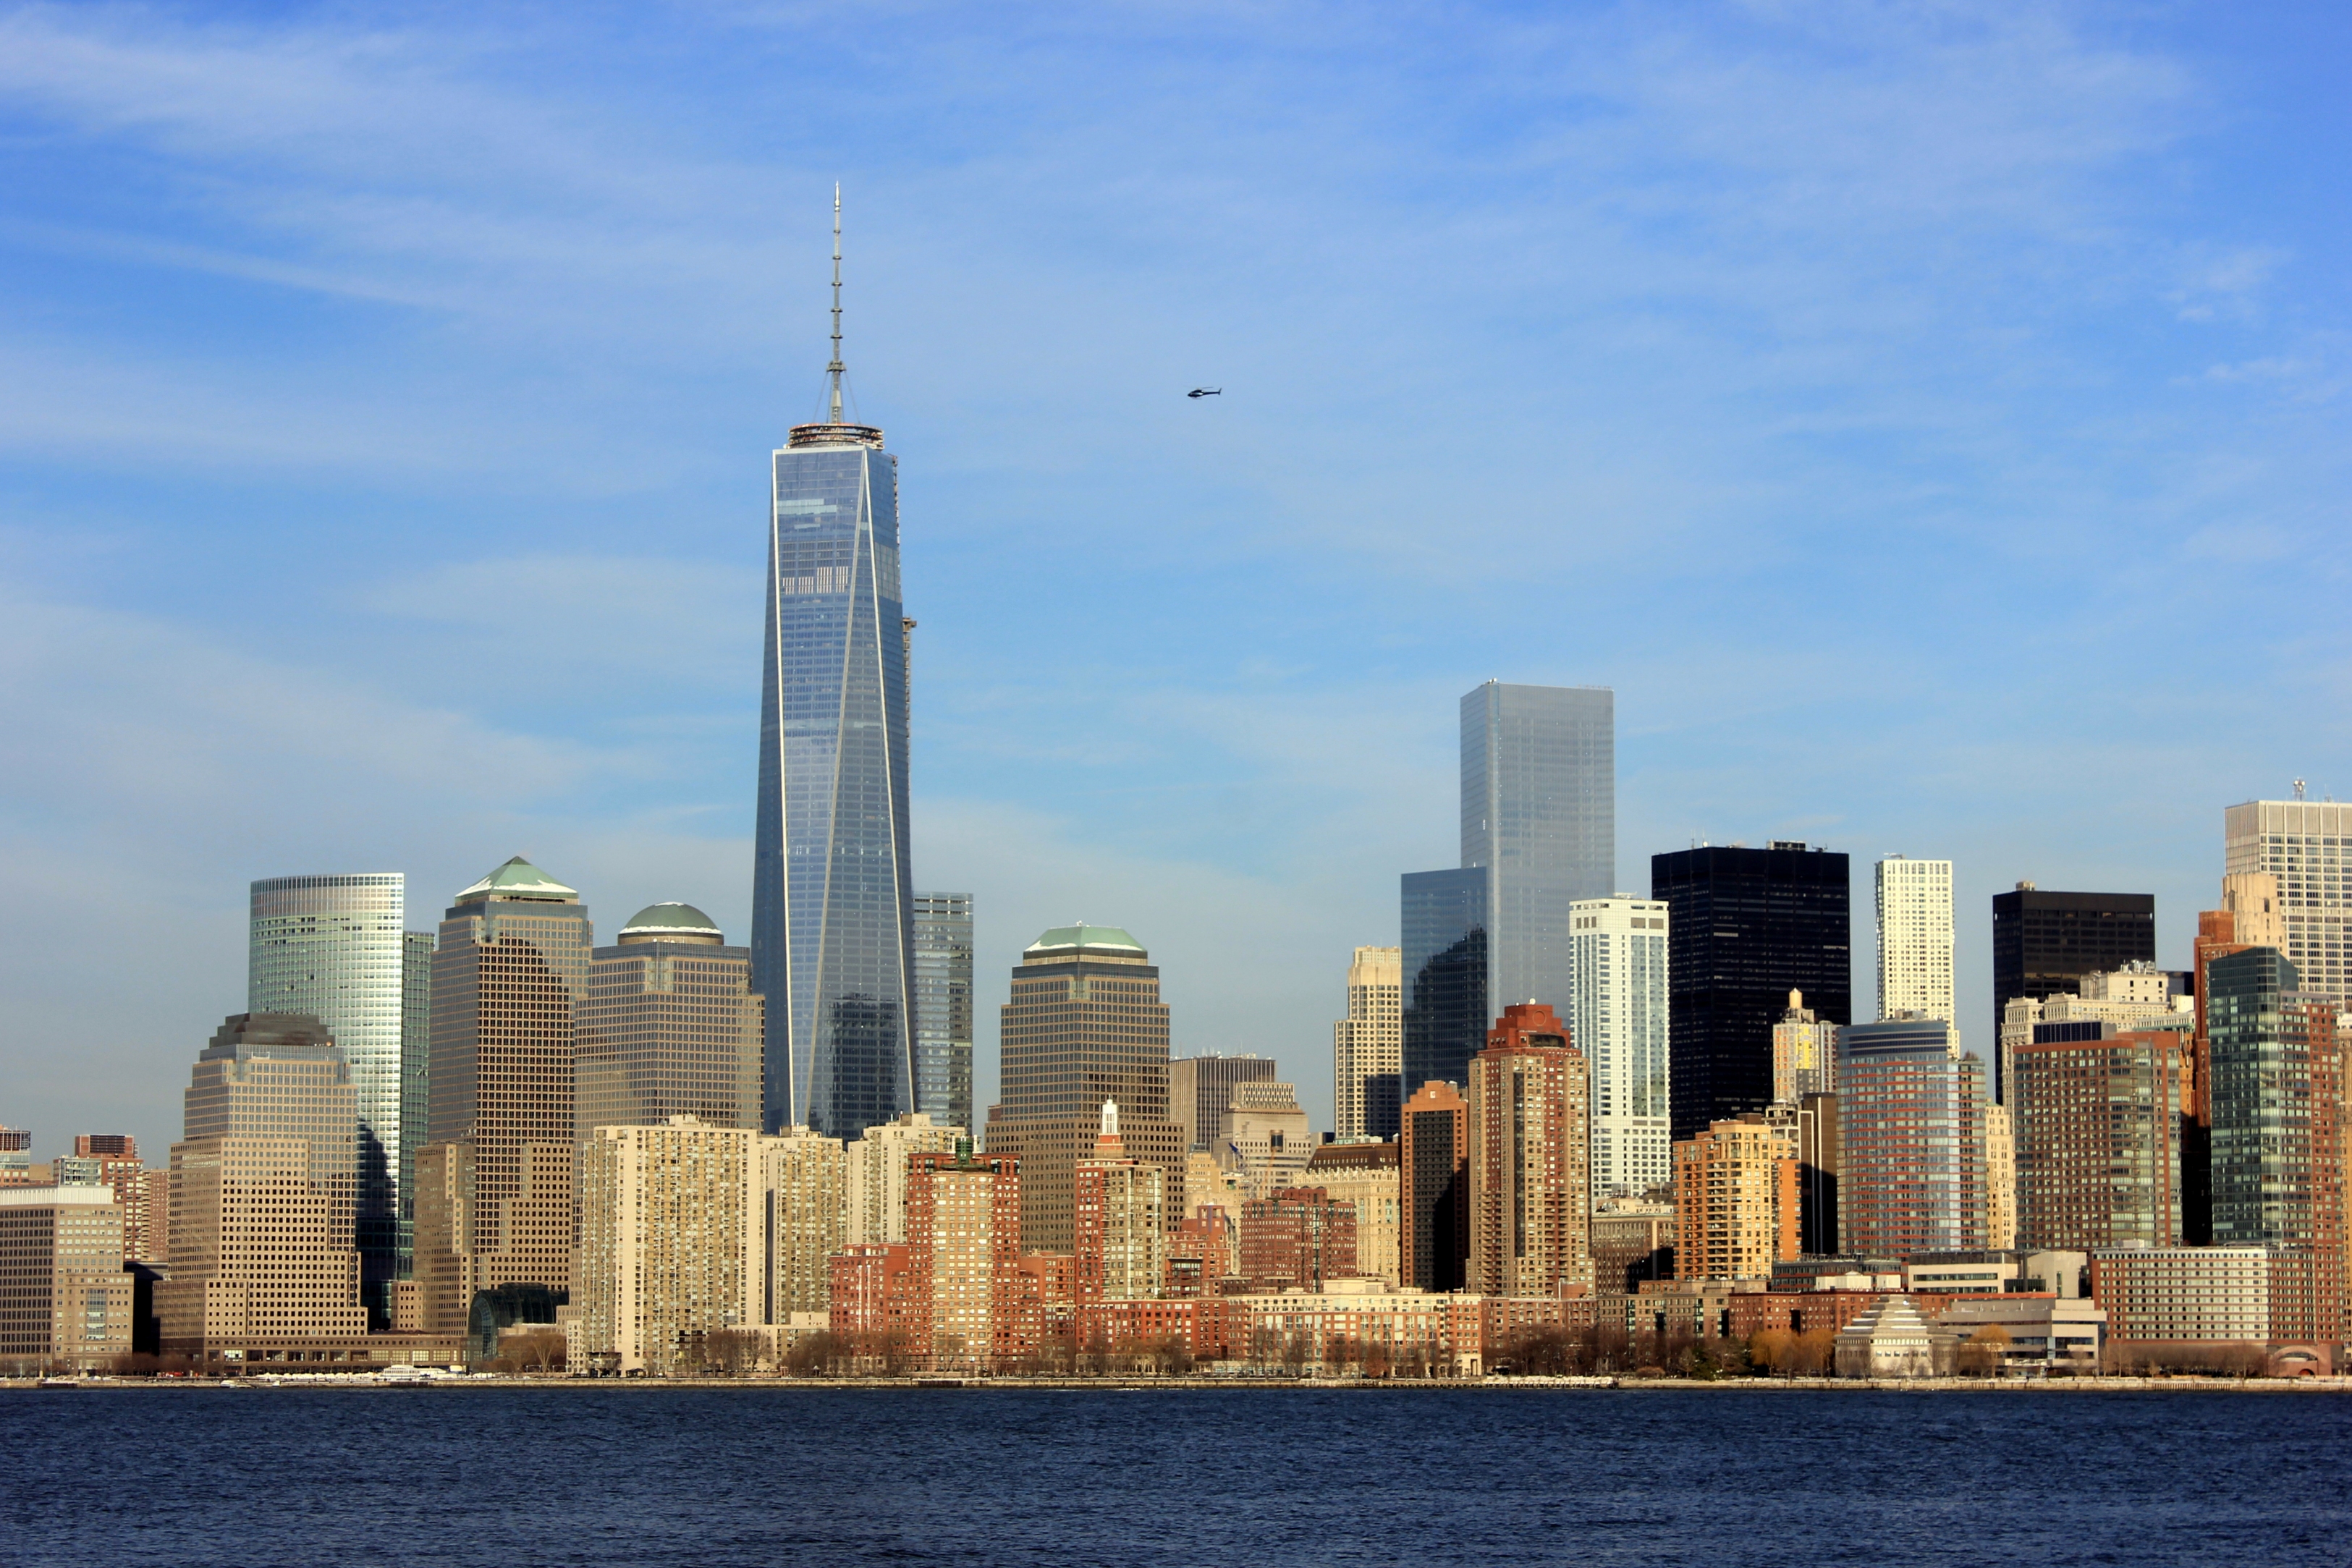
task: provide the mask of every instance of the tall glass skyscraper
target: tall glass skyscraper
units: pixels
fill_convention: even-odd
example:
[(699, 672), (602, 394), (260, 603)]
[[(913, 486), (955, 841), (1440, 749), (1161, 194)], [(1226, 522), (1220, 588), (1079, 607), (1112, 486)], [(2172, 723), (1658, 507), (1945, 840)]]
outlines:
[(1572, 1009), (1574, 950), (1571, 906), (1576, 901), (1611, 896), (1615, 882), (1613, 694), (1609, 688), (1517, 685), (1489, 681), (1461, 699), (1461, 864), (1486, 868), (1488, 995), (1496, 1014), (1505, 1006), (1534, 1000), (1567, 1016)]
[(412, 1080), (421, 1081), (429, 1047), (428, 983), (424, 977), (433, 938), (404, 931), (404, 876), (392, 873), (285, 876), (251, 883), (247, 1009), (254, 1014), (307, 1014), (321, 1021), (347, 1061), (357, 1104), (357, 1174), (354, 1196), (356, 1245), (362, 1256), (363, 1297), (378, 1322), (388, 1321), (391, 1281), (407, 1275), (409, 1260), (409, 1181), (416, 1145), (423, 1141), (421, 1109), (404, 1091)]
[(972, 1081), (974, 1040), (972, 901), (970, 894), (921, 893), (915, 894), (916, 1108), (943, 1125), (972, 1130)]
[(842, 420), (838, 203), (836, 192), (832, 379), (828, 420), (793, 427), (773, 460), (751, 940), (753, 988), (766, 997), (763, 1123), (771, 1134), (798, 1124), (846, 1139), (916, 1108), (913, 1000), (915, 911), (909, 873), (908, 760), (908, 637), (899, 578), (897, 466), (879, 429)]
[(1488, 988), (1487, 872), (1482, 867), (1406, 873), (1401, 878), (1402, 1079), (1400, 1105), (1430, 1081), (1466, 1086), (1468, 1061), (1483, 1048), (1491, 1017)]

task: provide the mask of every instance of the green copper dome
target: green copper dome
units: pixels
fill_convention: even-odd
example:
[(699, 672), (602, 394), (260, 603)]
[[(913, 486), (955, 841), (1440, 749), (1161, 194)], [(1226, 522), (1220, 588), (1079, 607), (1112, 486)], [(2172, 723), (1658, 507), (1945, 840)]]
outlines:
[(1049, 929), (1025, 950), (1025, 954), (1036, 954), (1064, 949), (1091, 948), (1119, 950), (1143, 956), (1146, 950), (1124, 929), (1098, 926), (1081, 922), (1071, 925)]
[(622, 935), (661, 936), (686, 935), (719, 938), (723, 934), (711, 918), (694, 905), (677, 902), (664, 902), (646, 906), (631, 918), (622, 929)]
[(494, 897), (569, 902), (578, 900), (577, 890), (556, 882), (520, 856), (516, 856), (457, 894), (455, 903)]

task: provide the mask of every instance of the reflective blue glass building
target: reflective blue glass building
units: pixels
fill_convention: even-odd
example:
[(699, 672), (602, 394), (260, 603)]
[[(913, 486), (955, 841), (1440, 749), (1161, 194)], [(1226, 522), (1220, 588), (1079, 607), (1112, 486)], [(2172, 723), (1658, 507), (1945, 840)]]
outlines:
[(1488, 994), (1496, 1015), (1507, 1005), (1535, 1000), (1568, 1017), (1573, 1007), (1573, 903), (1611, 896), (1615, 885), (1613, 695), (1609, 688), (1520, 685), (1489, 681), (1461, 699), (1461, 863), (1487, 869)]
[(1402, 1059), (1400, 1104), (1430, 1080), (1466, 1085), (1468, 1061), (1483, 1048), (1491, 1016), (1488, 1002), (1487, 873), (1482, 866), (1403, 874), (1401, 888)]
[(773, 460), (751, 947), (754, 988), (767, 998), (763, 1123), (770, 1133), (797, 1123), (845, 1138), (915, 1108), (912, 1050), (913, 904), (908, 868), (907, 637), (899, 580), (896, 465), (877, 428), (838, 421), (796, 426)]

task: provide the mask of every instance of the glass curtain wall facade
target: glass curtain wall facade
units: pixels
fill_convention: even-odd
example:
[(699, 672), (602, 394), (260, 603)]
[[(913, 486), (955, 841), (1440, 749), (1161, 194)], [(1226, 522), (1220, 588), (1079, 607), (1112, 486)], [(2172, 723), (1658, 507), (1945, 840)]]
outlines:
[(1483, 867), (1403, 874), (1401, 886), (1402, 1071), (1400, 1103), (1430, 1081), (1466, 1085), (1468, 1062), (1483, 1047), (1491, 1016), (1488, 1006), (1487, 873)]
[(907, 640), (899, 578), (896, 458), (882, 449), (882, 432), (861, 424), (799, 425), (773, 459), (751, 947), (754, 988), (766, 997), (764, 1124), (772, 1134), (797, 1123), (845, 1139), (914, 1109), (913, 900), (908, 871)]
[(1765, 1109), (1773, 1095), (1773, 1029), (1788, 1010), (1790, 991), (1799, 990), (1822, 1023), (1843, 1024), (1852, 1020), (1851, 895), (1848, 855), (1778, 841), (1766, 849), (1708, 846), (1653, 856), (1652, 897), (1668, 907), (1673, 1134), (1677, 1141), (1696, 1136), (1715, 1122)]
[(967, 1129), (972, 1128), (974, 940), (971, 894), (955, 893), (919, 893), (914, 895), (915, 1065), (916, 1110), (929, 1113), (936, 1124)]
[(404, 876), (391, 873), (284, 876), (251, 883), (247, 1009), (254, 1014), (302, 1014), (320, 1019), (343, 1054), (358, 1105), (354, 1231), (362, 1263), (362, 1294), (374, 1322), (389, 1323), (390, 1283), (409, 1272), (408, 1179), (422, 1129), (421, 1110), (409, 1103), (407, 1075), (420, 1070), (428, 1021), (420, 998), (412, 1006), (410, 934), (404, 931)]
[(1572, 904), (1611, 896), (1615, 887), (1613, 695), (1608, 688), (1516, 685), (1490, 681), (1461, 699), (1461, 864), (1486, 869), (1488, 994), (1496, 1008), (1533, 1000), (1565, 1013), (1573, 1006)]

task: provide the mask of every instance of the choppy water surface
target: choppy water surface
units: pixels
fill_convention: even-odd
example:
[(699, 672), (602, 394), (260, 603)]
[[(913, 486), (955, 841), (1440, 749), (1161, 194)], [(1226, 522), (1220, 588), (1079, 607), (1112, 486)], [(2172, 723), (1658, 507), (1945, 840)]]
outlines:
[(1180, 1568), (1297, 1564), (2344, 1563), (2352, 1561), (2352, 1517), (2340, 1476), (2352, 1447), (2352, 1397), (2319, 1396), (1526, 1391), (1522, 1392), (501, 1389), (99, 1391), (0, 1394), (9, 1437), (0, 1469), (0, 1562), (12, 1563), (334, 1564), (1093, 1564)]

